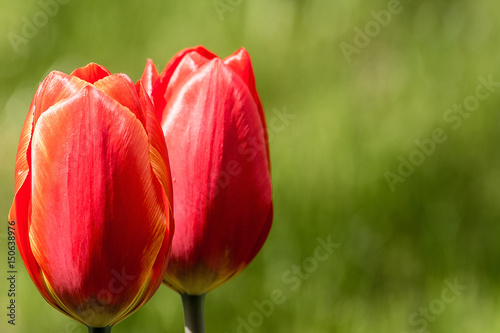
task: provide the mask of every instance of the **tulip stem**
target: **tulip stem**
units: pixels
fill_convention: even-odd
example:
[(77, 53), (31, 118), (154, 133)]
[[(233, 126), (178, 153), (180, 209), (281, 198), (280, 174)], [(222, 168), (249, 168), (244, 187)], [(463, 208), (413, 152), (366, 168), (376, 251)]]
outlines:
[(205, 318), (204, 313), (205, 295), (195, 295), (181, 294), (182, 301), (183, 305), (185, 326), (185, 333), (205, 333)]
[(98, 328), (88, 327), (88, 333), (110, 333), (111, 331), (112, 326), (108, 326), (106, 327), (102, 327)]

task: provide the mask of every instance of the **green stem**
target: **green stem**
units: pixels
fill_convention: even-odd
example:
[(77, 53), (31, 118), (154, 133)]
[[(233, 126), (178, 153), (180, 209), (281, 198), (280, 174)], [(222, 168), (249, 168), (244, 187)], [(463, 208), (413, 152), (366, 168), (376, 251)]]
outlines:
[(102, 327), (98, 328), (88, 327), (88, 333), (110, 333), (111, 331), (112, 326), (108, 326), (106, 327)]
[(204, 313), (205, 295), (193, 295), (181, 294), (182, 301), (183, 305), (185, 326), (185, 333), (205, 333), (205, 322)]

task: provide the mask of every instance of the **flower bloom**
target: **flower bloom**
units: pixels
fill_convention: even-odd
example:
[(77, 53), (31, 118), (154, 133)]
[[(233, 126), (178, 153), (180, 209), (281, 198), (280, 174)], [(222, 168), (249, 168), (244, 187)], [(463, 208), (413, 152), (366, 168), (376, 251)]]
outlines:
[(263, 245), (269, 233), (273, 217), (269, 151), (264, 113), (256, 89), (252, 65), (247, 51), (243, 48), (223, 60), (202, 47), (181, 50), (169, 63), (160, 75), (149, 59), (141, 80), (154, 101), (169, 151), (175, 201), (174, 212), (176, 223), (176, 233), (173, 240), (171, 257), (164, 282), (180, 294), (202, 295), (219, 286), (242, 271), (256, 255)]
[(37, 90), (21, 133), (15, 168), (15, 196), (9, 216), (10, 221), (15, 221), (17, 245), (30, 277), (46, 301), (58, 310), (88, 326), (96, 328), (112, 326), (134, 312), (147, 302), (159, 287), (164, 277), (173, 233), (173, 215), (171, 209), (171, 182), (167, 152), (160, 125), (154, 113), (154, 107), (140, 82), (136, 85), (124, 74), (112, 75), (103, 67), (93, 63), (68, 75), (60, 72), (51, 72)]

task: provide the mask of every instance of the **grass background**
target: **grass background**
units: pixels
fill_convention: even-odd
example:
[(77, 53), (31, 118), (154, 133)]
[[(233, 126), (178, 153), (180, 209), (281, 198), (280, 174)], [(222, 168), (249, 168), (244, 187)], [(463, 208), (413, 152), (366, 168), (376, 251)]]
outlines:
[[(160, 70), (179, 49), (202, 44), (224, 58), (243, 45), (251, 54), (259, 92), (269, 120), (284, 110), (295, 117), (272, 133), (271, 147), (275, 210), (274, 224), (266, 245), (251, 265), (235, 279), (207, 295), (207, 332), (238, 332), (239, 320), (258, 322), (254, 302), (267, 300), (275, 289), (283, 290), (286, 300), (249, 332), (383, 332), (499, 332), (500, 184), (500, 112), (500, 87), (467, 116), (456, 130), (442, 118), (449, 108), (474, 95), (479, 75), (500, 82), (498, 47), (500, 21), (496, 20), (500, 5), (494, 0), (422, 1), (401, 0), (400, 11), (347, 61), (340, 43), (355, 45), (356, 28), (363, 29), (374, 20), (373, 13), (387, 8), (389, 1), (254, 0), (218, 1), (227, 10), (218, 14), (213, 1), (66, 1), (16, 53), (7, 34), (22, 35), (23, 26), (43, 9), (38, 1), (2, 1), (0, 7), (0, 215), (6, 219), (13, 195), (15, 154), (20, 131), (36, 87), (52, 69), (68, 72), (94, 61), (114, 72), (126, 72), (134, 81), (138, 79), (148, 56), (154, 60)], [(85, 332), (85, 328), (51, 308), (36, 291), (18, 257), (17, 326), (7, 325), (6, 223), (0, 232), (0, 332)], [(163, 286), (144, 308), (112, 329), (116, 332), (181, 332), (183, 323), (179, 296)], [(418, 148), (414, 140), (427, 140), (435, 128), (441, 128), (447, 137), (410, 175), (390, 189), (385, 172), (398, 173), (399, 156), (406, 158)], [(303, 278), (295, 291), (283, 279), (282, 275), (314, 254), (318, 237), (325, 239), (329, 236), (341, 246)], [(455, 279), (467, 287), (455, 300), (440, 308), (443, 288)], [(428, 320), (417, 313), (430, 305), (434, 307)]]

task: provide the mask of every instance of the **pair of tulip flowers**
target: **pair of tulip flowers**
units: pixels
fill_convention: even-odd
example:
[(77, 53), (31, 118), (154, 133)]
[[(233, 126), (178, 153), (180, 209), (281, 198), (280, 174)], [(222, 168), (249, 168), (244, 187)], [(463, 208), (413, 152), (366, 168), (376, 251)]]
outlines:
[(182, 50), (169, 61), (163, 72), (158, 73), (153, 62), (149, 59), (141, 79), (135, 85), (126, 74), (111, 74), (106, 68), (92, 63), (68, 75), (54, 70), (39, 86), (22, 129), (15, 166), (15, 195), (8, 219), (15, 222), (18, 249), (32, 280), (46, 301), (63, 313), (86, 325), (90, 332), (109, 332), (113, 326), (143, 306), (163, 283), (182, 295), (187, 331), (204, 331), (201, 315), (204, 295), (240, 273), (256, 255), (265, 242), (271, 226), (273, 212), (272, 205), (269, 151), (264, 113), (256, 88), (251, 61), (244, 48), (223, 60), (201, 46)]

